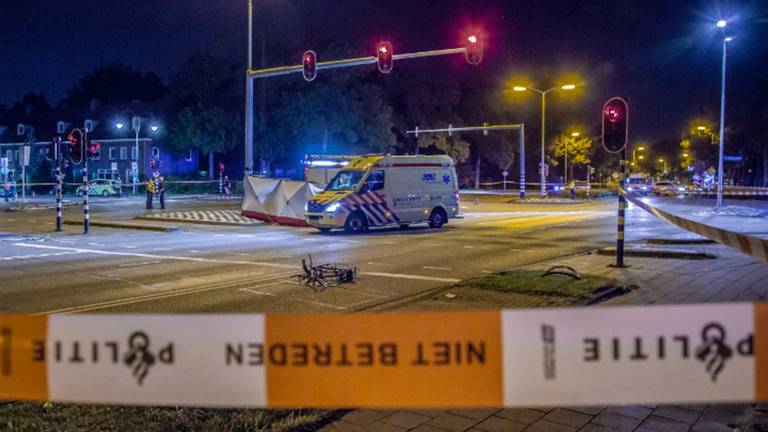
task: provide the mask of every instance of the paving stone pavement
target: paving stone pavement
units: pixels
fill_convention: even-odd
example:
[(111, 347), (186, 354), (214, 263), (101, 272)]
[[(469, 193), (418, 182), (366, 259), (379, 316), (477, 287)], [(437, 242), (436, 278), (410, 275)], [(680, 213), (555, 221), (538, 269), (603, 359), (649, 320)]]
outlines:
[[(712, 432), (768, 430), (768, 405), (733, 404), (725, 405), (646, 406), (642, 405), (623, 405), (607, 407), (573, 407), (465, 410), (354, 410), (336, 422), (325, 426), (321, 431), (392, 431), (437, 432), (453, 431), (490, 432), (504, 431), (547, 432)], [(768, 265), (718, 244), (686, 245), (686, 249), (707, 252), (718, 257), (712, 261), (661, 258), (626, 258), (627, 268), (608, 267), (615, 258), (593, 254), (574, 255), (527, 267), (544, 270), (554, 265), (568, 265), (580, 272), (604, 275), (632, 288), (629, 293), (608, 300), (601, 304), (620, 305), (754, 301), (768, 301)], [(426, 299), (401, 308), (409, 310), (444, 310), (510, 307), (557, 307), (565, 304), (544, 300), (537, 302), (526, 296), (504, 301), (495, 294), (485, 295), (473, 291), (450, 290), (457, 296), (450, 300), (443, 298)], [(653, 245), (659, 248), (680, 246)]]

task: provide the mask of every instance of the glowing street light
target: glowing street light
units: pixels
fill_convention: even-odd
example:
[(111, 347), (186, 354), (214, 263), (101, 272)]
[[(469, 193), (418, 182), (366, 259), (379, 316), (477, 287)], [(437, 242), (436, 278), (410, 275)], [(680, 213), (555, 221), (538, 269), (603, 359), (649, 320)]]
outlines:
[(125, 126), (122, 122), (118, 122), (117, 124), (116, 122), (116, 127), (117, 129), (121, 129)]
[(580, 133), (578, 132), (572, 132), (571, 135), (571, 137), (579, 137), (580, 135)]
[[(546, 197), (546, 186), (545, 163), (545, 150), (546, 106), (546, 94), (552, 91), (560, 89), (568, 91), (576, 88), (576, 84), (566, 84), (561, 86), (548, 89), (543, 91), (535, 88), (531, 88), (524, 86), (517, 85), (512, 87), (512, 91), (521, 92), (528, 90), (537, 93), (541, 95), (541, 155), (540, 170), (541, 194), (542, 198)], [(567, 168), (566, 170), (565, 176), (567, 180)]]
[(634, 172), (637, 173), (637, 168), (638, 170), (639, 165), (637, 162), (638, 159), (643, 161), (644, 157), (645, 156), (641, 155), (637, 156), (636, 153), (645, 150), (645, 146), (640, 146), (632, 150), (632, 155), (633, 161), (632, 166), (635, 167)]
[[(151, 118), (150, 129), (153, 133), (160, 129), (153, 114), (148, 112), (144, 113), (139, 117), (133, 110), (127, 109), (121, 112), (117, 117), (121, 117), (125, 114), (133, 114), (131, 121), (131, 127), (135, 133), (136, 168), (134, 174), (135, 179), (132, 179), (132, 192), (135, 196), (137, 192), (137, 181), (139, 177), (139, 169), (141, 158), (139, 144), (139, 135), (143, 118), (146, 117)], [(121, 121), (117, 121), (115, 126), (118, 130), (122, 130), (127, 125)]]
[(717, 21), (716, 25), (718, 28), (722, 28), (726, 27), (727, 23), (725, 20), (721, 20)]
[(702, 131), (706, 131), (707, 129), (707, 127), (705, 126), (699, 126), (698, 125), (697, 130)]
[[(721, 98), (720, 117), (719, 150), (718, 173), (717, 201), (716, 206), (720, 208), (723, 204), (723, 173), (724, 169), (723, 164), (724, 155), (725, 115), (726, 81), (726, 70), (727, 44), (734, 39), (730, 36), (723, 34), (721, 80)], [(716, 24), (717, 28), (724, 29), (727, 25), (726, 21), (721, 19)]]

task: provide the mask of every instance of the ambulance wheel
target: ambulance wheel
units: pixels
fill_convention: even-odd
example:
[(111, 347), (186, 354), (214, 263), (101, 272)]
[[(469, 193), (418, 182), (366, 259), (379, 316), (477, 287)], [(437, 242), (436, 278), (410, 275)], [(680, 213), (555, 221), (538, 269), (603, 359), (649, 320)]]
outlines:
[(357, 211), (350, 214), (347, 219), (345, 225), (345, 230), (349, 233), (360, 233), (368, 229), (366, 217), (361, 211)]
[(447, 218), (445, 213), (442, 208), (435, 208), (432, 212), (429, 219), (429, 226), (432, 228), (440, 228), (447, 222)]
[(108, 191), (106, 190), (105, 189), (102, 193), (102, 196), (105, 197), (109, 197), (110, 195)]
[(331, 228), (318, 228), (319, 231), (324, 234), (329, 233), (331, 230)]

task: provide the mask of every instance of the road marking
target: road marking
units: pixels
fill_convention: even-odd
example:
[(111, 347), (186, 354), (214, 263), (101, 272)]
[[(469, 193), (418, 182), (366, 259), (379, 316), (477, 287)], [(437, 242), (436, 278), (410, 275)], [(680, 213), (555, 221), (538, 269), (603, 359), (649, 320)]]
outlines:
[(155, 260), (153, 261), (145, 261), (137, 263), (132, 263), (122, 264), (118, 266), (123, 268), (136, 267), (140, 266), (154, 264), (159, 263), (162, 261)]
[(29, 259), (42, 258), (56, 256), (61, 256), (66, 255), (77, 254), (77, 252), (64, 251), (66, 252), (51, 253), (47, 253), (32, 255), (23, 255), (4, 257), (0, 257), (0, 261), (8, 261)]
[(149, 294), (90, 304), (39, 312), (30, 315), (66, 314), (70, 314), (110, 308), (132, 304), (164, 299), (185, 295), (209, 291), (231, 288), (233, 284), (242, 283), (266, 281), (272, 279), (283, 278), (293, 273), (277, 273), (275, 274), (261, 276), (261, 279), (258, 278), (246, 281), (229, 282), (207, 287), (195, 287), (165, 292)]
[(194, 250), (190, 250), (187, 252), (194, 253), (204, 253), (204, 251), (198, 250), (192, 249)]
[(468, 249), (472, 249), (475, 247), (470, 245), (466, 245), (462, 247)]
[(491, 274), (495, 273), (494, 271), (484, 270), (482, 270), (482, 273), (487, 274)]
[[(297, 270), (301, 270), (299, 265), (268, 262), (228, 260), (183, 256), (170, 256), (144, 253), (134, 252), (127, 252), (107, 251), (95, 249), (74, 248), (68, 247), (36, 244), (14, 243), (13, 246), (54, 250), (67, 251), (89, 254), (136, 257), (151, 259), (185, 261), (200, 262), (222, 264), (258, 266)], [(457, 283), (461, 279), (449, 278), (443, 278), (408, 274), (373, 272), (362, 272), (359, 274), (368, 276), (430, 281), (452, 283)]]
[(137, 247), (138, 246), (128, 245), (122, 245), (121, 247), (128, 249), (136, 249)]
[(372, 272), (361, 272), (360, 274), (362, 275), (380, 277), (398, 278), (402, 279), (421, 280), (438, 282), (453, 283), (457, 283), (461, 281), (461, 279), (451, 278), (443, 278), (427, 276), (418, 275), (402, 274), (394, 273)]
[(156, 251), (170, 251), (173, 249), (169, 248), (154, 248), (151, 250)]
[(91, 242), (89, 243), (88, 244), (88, 245), (95, 246), (105, 246), (105, 245), (101, 243)]
[(446, 267), (425, 266), (424, 266), (421, 268), (425, 269), (430, 270), (451, 271), (452, 271), (452, 268)]
[(374, 262), (370, 261), (366, 263), (369, 265), (374, 265), (387, 266), (391, 266), (392, 264), (385, 263), (381, 262)]
[(398, 244), (401, 242), (393, 241), (382, 241), (379, 243), (383, 244), (387, 244), (392, 245)]
[(509, 249), (509, 251), (516, 252), (520, 252), (525, 250), (523, 249), (516, 249), (512, 248), (514, 249)]

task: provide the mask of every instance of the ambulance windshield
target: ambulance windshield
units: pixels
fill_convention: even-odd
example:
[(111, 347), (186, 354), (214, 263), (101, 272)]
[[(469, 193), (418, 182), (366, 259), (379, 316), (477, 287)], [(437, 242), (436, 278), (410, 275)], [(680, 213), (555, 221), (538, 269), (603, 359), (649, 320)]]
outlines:
[(354, 190), (360, 182), (366, 171), (348, 170), (343, 170), (338, 172), (328, 184), (325, 189), (327, 191), (343, 191)]

